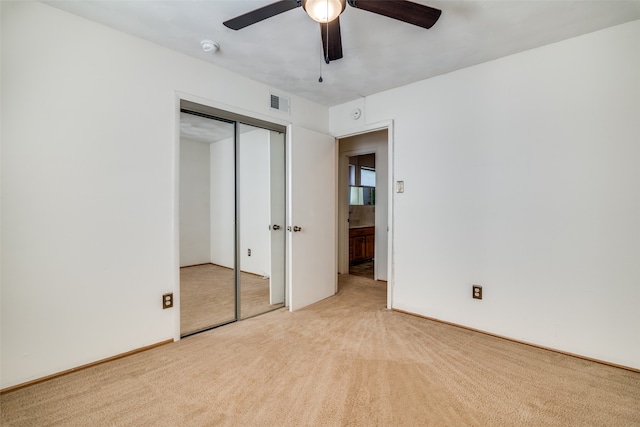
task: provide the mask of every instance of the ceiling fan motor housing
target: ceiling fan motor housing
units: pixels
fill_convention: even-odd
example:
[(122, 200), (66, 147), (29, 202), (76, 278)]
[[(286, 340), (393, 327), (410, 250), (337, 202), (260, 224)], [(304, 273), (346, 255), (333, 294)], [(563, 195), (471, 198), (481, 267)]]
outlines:
[(320, 23), (327, 23), (334, 20), (344, 11), (346, 4), (346, 0), (302, 0), (302, 7), (313, 20)]

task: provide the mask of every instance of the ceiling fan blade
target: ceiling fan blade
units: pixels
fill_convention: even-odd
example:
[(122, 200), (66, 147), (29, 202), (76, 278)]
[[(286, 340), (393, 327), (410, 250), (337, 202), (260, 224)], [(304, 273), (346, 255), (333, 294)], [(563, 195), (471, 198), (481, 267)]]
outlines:
[(266, 19), (277, 15), (287, 11), (301, 6), (301, 1), (297, 0), (282, 0), (251, 11), (239, 16), (223, 22), (224, 25), (229, 28), (234, 30), (238, 30)]
[(323, 47), (324, 57), (327, 64), (331, 61), (339, 59), (343, 57), (340, 26), (339, 17), (328, 23), (322, 23), (320, 24)]
[(352, 7), (364, 10), (408, 23), (428, 29), (434, 25), (441, 15), (441, 10), (420, 4), (404, 0), (347, 0)]

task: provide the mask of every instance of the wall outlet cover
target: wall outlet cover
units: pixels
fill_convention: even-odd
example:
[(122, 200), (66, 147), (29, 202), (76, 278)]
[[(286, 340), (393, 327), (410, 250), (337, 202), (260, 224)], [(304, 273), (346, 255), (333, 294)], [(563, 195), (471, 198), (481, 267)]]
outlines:
[(163, 294), (163, 309), (167, 309), (173, 307), (173, 293), (165, 293), (167, 294)]
[(472, 288), (472, 297), (475, 299), (482, 299), (482, 286), (477, 285), (473, 285)]

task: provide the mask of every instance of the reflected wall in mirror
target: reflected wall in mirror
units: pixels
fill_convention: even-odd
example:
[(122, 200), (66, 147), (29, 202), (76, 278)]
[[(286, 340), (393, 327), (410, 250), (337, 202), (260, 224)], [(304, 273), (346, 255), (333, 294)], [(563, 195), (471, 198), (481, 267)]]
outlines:
[(235, 173), (234, 124), (182, 112), (180, 118), (180, 183), (179, 202), (180, 214), (180, 333), (184, 335), (236, 320), (236, 291), (234, 261), (235, 235), (234, 228), (235, 206)]

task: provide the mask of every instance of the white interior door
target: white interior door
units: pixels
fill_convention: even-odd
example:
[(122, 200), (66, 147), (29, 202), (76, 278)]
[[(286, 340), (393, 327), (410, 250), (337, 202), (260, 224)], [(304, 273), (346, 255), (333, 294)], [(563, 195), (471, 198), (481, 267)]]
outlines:
[(336, 140), (328, 135), (290, 125), (287, 136), (288, 184), (288, 214), (287, 218), (288, 258), (288, 285), (291, 311), (299, 309), (335, 294), (337, 285), (337, 252), (336, 203)]

